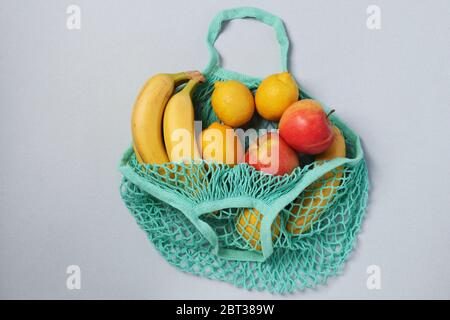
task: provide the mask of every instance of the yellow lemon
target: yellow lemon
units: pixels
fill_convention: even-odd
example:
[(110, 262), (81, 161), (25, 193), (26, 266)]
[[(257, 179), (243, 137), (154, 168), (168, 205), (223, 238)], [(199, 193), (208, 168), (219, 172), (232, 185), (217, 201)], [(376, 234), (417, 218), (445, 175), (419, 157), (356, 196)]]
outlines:
[(298, 100), (299, 96), (298, 86), (292, 76), (287, 72), (282, 72), (284, 73), (274, 74), (264, 79), (260, 84), (255, 95), (255, 100), (257, 112), (265, 119), (273, 121), (278, 121), (283, 113), (290, 105)]
[(214, 121), (207, 129), (203, 130), (201, 135), (202, 157), (204, 159), (228, 164), (232, 166), (241, 162), (244, 153), (244, 149), (238, 137), (235, 133), (232, 127)]
[[(246, 208), (243, 213), (239, 217), (238, 222), (236, 228), (238, 232), (244, 239), (248, 240), (248, 243), (254, 248), (259, 251), (261, 251), (260, 236), (261, 222), (264, 216), (264, 215), (254, 208), (250, 209), (250, 210)], [(272, 235), (272, 241), (276, 240), (280, 233), (280, 216), (278, 215), (275, 220), (271, 227)]]
[(234, 127), (238, 127), (248, 122), (252, 118), (254, 111), (254, 99), (252, 93), (245, 85), (238, 81), (234, 80), (230, 80), (228, 81), (219, 81), (215, 82), (215, 87), (211, 97), (211, 103), (214, 111), (219, 119), (227, 125)]

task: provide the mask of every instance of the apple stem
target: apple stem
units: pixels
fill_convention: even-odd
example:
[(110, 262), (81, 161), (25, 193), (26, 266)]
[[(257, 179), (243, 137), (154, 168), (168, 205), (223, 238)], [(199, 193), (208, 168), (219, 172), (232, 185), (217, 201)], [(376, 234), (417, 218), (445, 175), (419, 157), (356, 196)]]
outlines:
[(328, 119), (330, 115), (335, 112), (335, 109), (331, 109), (333, 110), (330, 110), (326, 116)]

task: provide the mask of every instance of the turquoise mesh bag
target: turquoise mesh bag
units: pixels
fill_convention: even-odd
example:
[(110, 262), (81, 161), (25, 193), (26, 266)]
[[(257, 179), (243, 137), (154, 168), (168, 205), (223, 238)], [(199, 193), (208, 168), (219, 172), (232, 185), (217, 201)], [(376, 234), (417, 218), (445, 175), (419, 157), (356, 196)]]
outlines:
[[(169, 163), (161, 165), (142, 165), (137, 160), (131, 147), (125, 152), (119, 166), (123, 178), (120, 190), (123, 201), (155, 247), (169, 263), (186, 272), (231, 283), (239, 287), (282, 293), (292, 292), (325, 284), (328, 278), (341, 272), (344, 262), (352, 250), (364, 213), (368, 196), (368, 175), (359, 137), (334, 115), (329, 118), (342, 131), (346, 144), (346, 158), (338, 158), (320, 163), (316, 162), (297, 168), (289, 175), (274, 176), (263, 173), (246, 164), (240, 164), (233, 167), (222, 164), (203, 161), (197, 164)], [(203, 120), (203, 128), (218, 120), (213, 111), (210, 102), (214, 81), (236, 79), (245, 84), (254, 92), (262, 80), (220, 68), (219, 57), (214, 45), (224, 21), (241, 18), (253, 18), (274, 27), (281, 50), (281, 71), (287, 71), (287, 65), (289, 43), (283, 23), (278, 17), (256, 8), (236, 8), (220, 12), (212, 21), (207, 38), (211, 59), (204, 73), (207, 81), (198, 87), (193, 98), (197, 120)], [(264, 120), (255, 115), (249, 126), (255, 128), (277, 128), (277, 123)], [(298, 222), (289, 231), (286, 226), (293, 219)], [(301, 89), (300, 98), (310, 97)]]

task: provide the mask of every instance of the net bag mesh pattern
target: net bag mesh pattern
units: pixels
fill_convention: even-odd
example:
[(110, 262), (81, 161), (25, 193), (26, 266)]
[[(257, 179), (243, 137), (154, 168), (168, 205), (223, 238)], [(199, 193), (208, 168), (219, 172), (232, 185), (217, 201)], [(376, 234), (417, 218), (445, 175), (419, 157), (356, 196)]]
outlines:
[[(199, 163), (169, 163), (161, 165), (143, 165), (138, 162), (131, 147), (124, 153), (119, 168), (123, 175), (120, 191), (124, 203), (156, 248), (169, 263), (186, 272), (231, 283), (239, 287), (281, 293), (293, 292), (326, 283), (328, 277), (341, 273), (346, 258), (351, 253), (364, 213), (368, 196), (368, 174), (359, 138), (341, 121), (333, 114), (330, 119), (344, 134), (346, 145), (346, 157), (320, 163), (316, 162), (295, 169), (290, 175), (272, 176), (256, 170), (246, 164), (240, 164), (233, 167), (218, 163), (203, 161)], [(212, 60), (204, 72), (207, 81), (199, 86), (193, 98), (197, 120), (202, 120), (203, 128), (218, 120), (211, 107), (210, 100), (215, 81), (237, 79), (255, 91), (261, 80), (219, 68), (213, 45), (223, 21), (246, 17), (256, 18), (275, 27), (282, 51), (287, 40), (281, 19), (256, 8), (238, 8), (221, 12), (212, 22), (208, 35), (208, 43), (212, 52)], [(277, 123), (266, 121), (256, 115), (248, 126), (255, 128), (277, 128)], [(300, 98), (310, 98), (305, 92), (301, 91)], [(287, 63), (282, 59), (282, 69), (287, 69)]]

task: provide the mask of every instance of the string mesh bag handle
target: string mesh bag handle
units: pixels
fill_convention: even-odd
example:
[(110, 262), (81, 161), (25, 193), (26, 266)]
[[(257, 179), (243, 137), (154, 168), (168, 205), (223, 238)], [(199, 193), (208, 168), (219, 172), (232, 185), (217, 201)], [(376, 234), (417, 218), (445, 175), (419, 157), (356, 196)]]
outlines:
[[(219, 54), (214, 45), (221, 31), (224, 22), (236, 19), (253, 18), (266, 24), (274, 29), (280, 49), (280, 72), (288, 71), (288, 63), (289, 41), (285, 27), (281, 19), (271, 14), (260, 9), (248, 7), (246, 8), (236, 8), (222, 11), (214, 18), (210, 24), (206, 40), (209, 52), (210, 52), (210, 60), (205, 70), (205, 73), (224, 72), (220, 67), (220, 63)], [(235, 73), (234, 76), (242, 79), (247, 80), (251, 77)]]
[[(345, 137), (346, 156), (328, 161), (317, 161), (295, 169), (290, 175), (274, 176), (258, 171), (244, 163), (232, 167), (221, 163), (204, 161), (193, 163), (139, 164), (131, 147), (125, 151), (118, 167), (123, 176), (120, 191), (124, 203), (155, 247), (168, 262), (183, 271), (209, 278), (224, 281), (247, 289), (264, 290), (276, 293), (288, 293), (326, 283), (328, 278), (341, 272), (345, 261), (353, 248), (365, 210), (368, 194), (368, 173), (359, 137), (333, 113), (329, 118)], [(240, 80), (254, 93), (262, 79), (224, 69), (220, 66), (218, 53), (214, 45), (225, 21), (249, 18), (265, 23), (274, 29), (280, 48), (280, 72), (288, 70), (289, 39), (281, 19), (258, 8), (243, 7), (221, 11), (210, 23), (206, 41), (211, 57), (204, 71), (206, 81), (198, 86), (193, 97), (196, 120), (201, 120), (204, 128), (219, 120), (212, 109), (210, 100), (215, 81)], [(259, 118), (256, 114), (248, 126), (258, 129), (276, 129), (279, 124)], [(299, 93), (301, 99), (312, 98), (302, 89)]]

